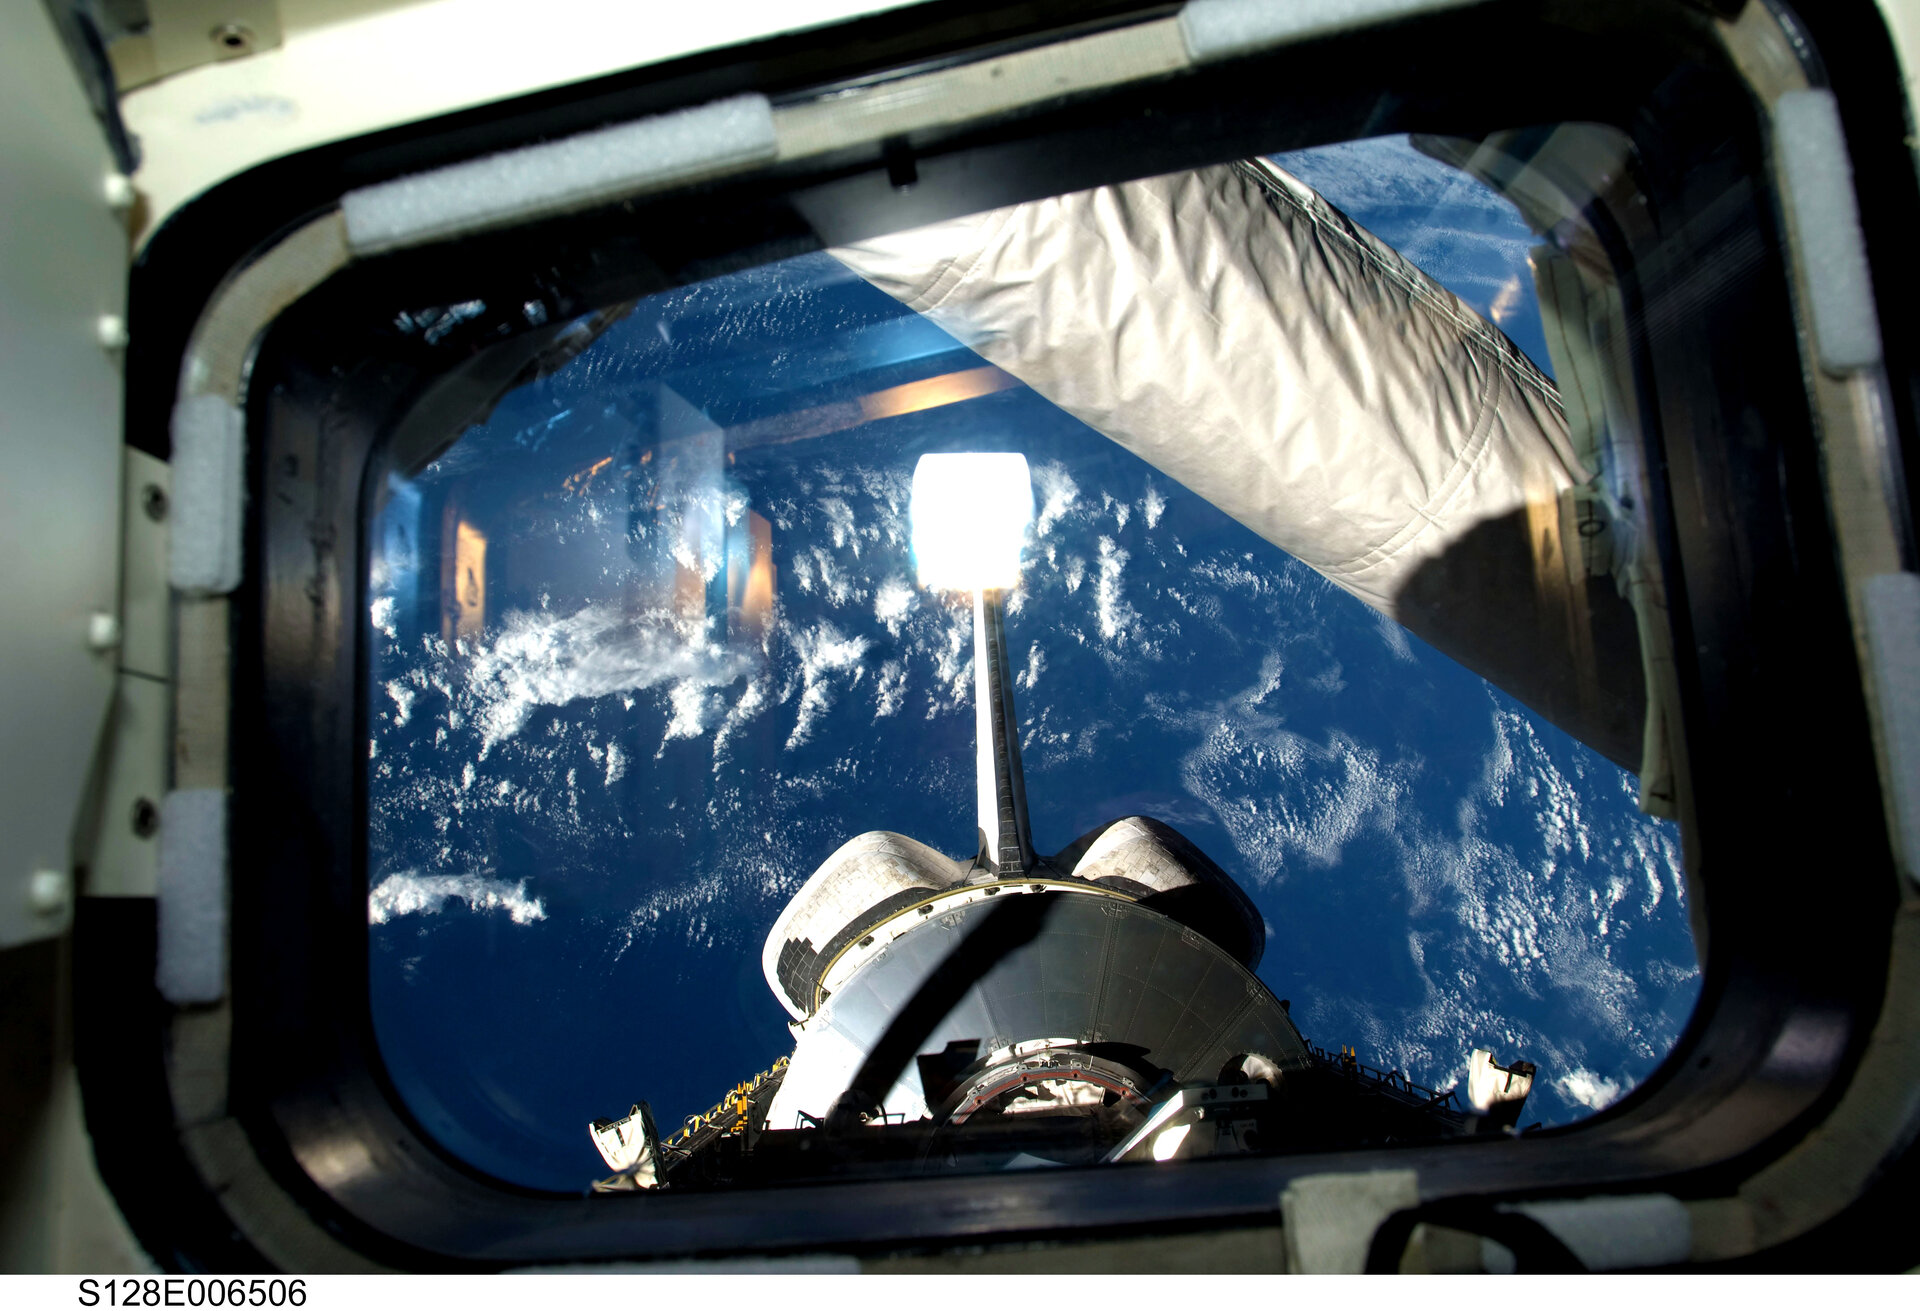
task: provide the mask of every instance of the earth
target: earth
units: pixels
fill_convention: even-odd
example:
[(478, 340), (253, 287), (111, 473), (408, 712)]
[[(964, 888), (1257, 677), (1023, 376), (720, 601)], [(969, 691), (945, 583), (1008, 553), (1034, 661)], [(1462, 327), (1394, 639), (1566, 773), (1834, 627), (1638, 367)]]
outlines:
[[(603, 1170), (585, 1124), (647, 1099), (665, 1131), (792, 1050), (785, 1014), (760, 975), (761, 943), (789, 896), (848, 837), (886, 827), (958, 855), (974, 848), (970, 613), (914, 586), (907, 495), (916, 458), (934, 450), (1016, 450), (1033, 468), (1037, 514), (1007, 618), (1035, 848), (1052, 853), (1107, 819), (1142, 813), (1176, 826), (1242, 884), (1266, 920), (1261, 974), (1309, 1039), (1439, 1089), (1461, 1082), (1474, 1047), (1540, 1067), (1523, 1122), (1566, 1123), (1613, 1103), (1651, 1072), (1675, 1042), (1700, 989), (1675, 826), (1639, 813), (1635, 779), (1023, 386), (911, 391), (926, 379), (980, 379), (984, 361), (819, 253), (642, 300), (560, 371), (516, 390), (426, 468), (386, 480), (373, 529), (369, 580), (368, 849), (372, 1019), (395, 1087), (430, 1135), (473, 1166), (519, 1185), (575, 1193)], [(1399, 138), (1330, 147), (1278, 159), (1494, 322), (1548, 369), (1525, 259), (1533, 238), (1504, 201)], [(445, 580), (471, 561), (481, 581), (449, 607)], [(922, 396), (880, 418), (862, 397)]]

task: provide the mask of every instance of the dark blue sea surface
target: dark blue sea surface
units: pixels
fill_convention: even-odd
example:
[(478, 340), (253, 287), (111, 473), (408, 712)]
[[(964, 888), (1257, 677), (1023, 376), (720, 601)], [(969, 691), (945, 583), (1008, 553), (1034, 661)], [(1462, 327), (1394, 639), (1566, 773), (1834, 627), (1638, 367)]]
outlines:
[[(974, 849), (970, 614), (915, 587), (908, 551), (907, 485), (923, 452), (1020, 450), (1034, 470), (1037, 520), (1007, 622), (1036, 848), (1051, 853), (1108, 818), (1143, 813), (1175, 825), (1248, 889), (1270, 934), (1260, 971), (1309, 1038), (1441, 1088), (1458, 1081), (1475, 1046), (1540, 1065), (1528, 1118), (1565, 1123), (1613, 1100), (1652, 1070), (1677, 1037), (1699, 991), (1674, 827), (1638, 813), (1634, 779), (1023, 386), (981, 391), (984, 361), (820, 254), (650, 298), (554, 375), (520, 387), (427, 468), (381, 487), (370, 558), (369, 903), (373, 1020), (395, 1087), (439, 1143), (484, 1171), (526, 1185), (575, 1192), (604, 1170), (584, 1126), (646, 1098), (667, 1130), (792, 1049), (785, 1015), (761, 976), (761, 943), (786, 900), (839, 844), (885, 827), (958, 855)], [(1505, 204), (1400, 140), (1281, 160), (1498, 322), (1546, 368), (1523, 255), (1530, 239)], [(1397, 176), (1426, 166), (1465, 200), (1368, 208), (1368, 164)]]

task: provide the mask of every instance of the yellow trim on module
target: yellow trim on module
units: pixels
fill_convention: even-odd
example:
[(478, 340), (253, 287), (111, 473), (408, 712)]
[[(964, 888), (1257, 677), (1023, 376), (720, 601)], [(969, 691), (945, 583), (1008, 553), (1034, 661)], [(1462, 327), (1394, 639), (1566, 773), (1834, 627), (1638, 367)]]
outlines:
[(732, 1113), (733, 1121), (723, 1127), (726, 1133), (736, 1133), (745, 1127), (752, 1095), (777, 1074), (783, 1074), (791, 1058), (783, 1056), (777, 1059), (769, 1069), (739, 1084), (704, 1114), (697, 1113), (688, 1117), (681, 1129), (662, 1142), (663, 1147), (681, 1148), (698, 1132), (720, 1121), (725, 1113)]

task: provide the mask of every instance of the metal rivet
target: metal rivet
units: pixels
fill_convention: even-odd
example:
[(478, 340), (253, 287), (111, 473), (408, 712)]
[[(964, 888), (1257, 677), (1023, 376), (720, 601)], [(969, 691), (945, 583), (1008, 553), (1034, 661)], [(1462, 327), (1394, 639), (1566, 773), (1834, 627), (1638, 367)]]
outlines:
[(167, 516), (170, 506), (169, 498), (165, 490), (156, 484), (149, 483), (144, 486), (140, 494), (140, 503), (143, 511), (149, 519), (155, 522), (163, 521)]
[(137, 201), (137, 194), (131, 179), (127, 175), (116, 172), (112, 172), (106, 175), (103, 184), (103, 196), (109, 208), (114, 212), (123, 213), (131, 209)]
[(104, 348), (110, 350), (124, 350), (130, 342), (129, 328), (124, 318), (119, 315), (108, 314), (100, 316), (96, 322), (96, 335), (98, 343)]
[(121, 627), (117, 617), (107, 612), (96, 612), (89, 616), (87, 635), (88, 646), (95, 651), (108, 651), (120, 645)]
[(69, 897), (69, 878), (65, 870), (43, 869), (33, 872), (29, 884), (28, 901), (33, 910), (44, 915), (55, 914), (66, 907)]
[(150, 799), (143, 797), (136, 800), (132, 808), (131, 823), (132, 832), (138, 837), (144, 839), (153, 837), (158, 831), (160, 824), (160, 813), (156, 804)]

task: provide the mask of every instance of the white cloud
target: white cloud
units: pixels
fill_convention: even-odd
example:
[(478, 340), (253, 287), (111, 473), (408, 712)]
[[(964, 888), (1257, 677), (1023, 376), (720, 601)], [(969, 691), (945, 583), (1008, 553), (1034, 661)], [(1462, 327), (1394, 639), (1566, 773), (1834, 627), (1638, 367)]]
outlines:
[(1495, 323), (1505, 327), (1508, 321), (1523, 304), (1525, 297), (1519, 275), (1515, 273), (1509, 276), (1500, 286), (1489, 307), (1488, 315)]
[(1182, 762), (1183, 780), (1189, 793), (1209, 806), (1261, 883), (1275, 879), (1296, 865), (1326, 867), (1338, 861), (1346, 844), (1365, 828), (1392, 829), (1407, 785), (1398, 770), (1381, 765), (1378, 754), (1336, 730), (1323, 746), (1278, 726), (1277, 721), (1253, 711), (1262, 690), (1255, 684), (1218, 710), (1214, 728)]
[(769, 703), (770, 686), (766, 678), (755, 678), (750, 680), (740, 696), (728, 711), (716, 733), (714, 744), (714, 770), (719, 772), (723, 750), (729, 741), (745, 723), (758, 715)]
[(1101, 637), (1110, 642), (1122, 641), (1140, 622), (1140, 616), (1124, 599), (1121, 582), (1130, 553), (1117, 547), (1112, 538), (1101, 536), (1098, 540), (1098, 576), (1095, 586), (1096, 618)]
[(700, 540), (697, 520), (683, 523), (680, 533), (672, 541), (668, 551), (675, 562), (688, 571), (697, 574), (706, 582), (712, 582), (717, 575), (724, 557), (722, 552), (710, 549)]
[(1046, 666), (1046, 657), (1037, 641), (1031, 644), (1025, 669), (1015, 676), (1016, 687), (1031, 691)]
[(1415, 659), (1406, 630), (1394, 620), (1378, 612), (1374, 612), (1375, 623), (1381, 637), (1394, 657), (1404, 662), (1413, 663)]
[(876, 705), (875, 718), (888, 717), (898, 712), (904, 701), (907, 683), (907, 670), (904, 661), (892, 660), (884, 663), (880, 670), (876, 692)]
[(385, 690), (396, 706), (393, 721), (396, 726), (404, 726), (409, 722), (415, 698), (415, 692), (400, 680), (393, 680), (386, 683)]
[(1061, 462), (1054, 459), (1033, 470), (1033, 477), (1041, 501), (1035, 524), (1036, 537), (1045, 537), (1054, 526), (1063, 519), (1076, 503), (1079, 493), (1078, 485)]
[(1076, 592), (1085, 580), (1086, 562), (1078, 556), (1069, 556), (1063, 570), (1064, 580), (1069, 594)]
[(1605, 1108), (1619, 1099), (1625, 1090), (1619, 1081), (1603, 1077), (1583, 1068), (1576, 1068), (1569, 1073), (1554, 1080), (1553, 1087), (1569, 1100), (1597, 1111)]
[(716, 874), (705, 874), (652, 891), (629, 913), (617, 931), (613, 960), (618, 961), (638, 938), (652, 938), (669, 926), (678, 928), (689, 943), (703, 949), (710, 949), (715, 945), (714, 920), (720, 917), (715, 913), (732, 891), (727, 880)]
[(915, 590), (903, 577), (895, 575), (882, 582), (874, 591), (874, 615), (892, 636), (898, 637), (905, 622), (916, 607), (917, 597)]
[(870, 643), (865, 637), (845, 638), (833, 624), (823, 621), (811, 629), (793, 633), (792, 642), (800, 662), (799, 674), (802, 684), (796, 723), (785, 745), (788, 751), (808, 741), (818, 720), (833, 703), (832, 676), (852, 669), (857, 678)]
[[(831, 604), (838, 607), (865, 600), (867, 596), (867, 589), (857, 586), (854, 578), (824, 549), (816, 547), (811, 552), (823, 587)], [(857, 559), (858, 553), (857, 548), (854, 553)]]
[(964, 604), (941, 604), (921, 607), (912, 629), (912, 640), (904, 663), (906, 674), (910, 676), (915, 666), (925, 662), (931, 665), (926, 718), (932, 719), (942, 712), (961, 708), (971, 702), (973, 666), (973, 638), (971, 608)]
[(1258, 597), (1272, 590), (1270, 580), (1264, 575), (1239, 563), (1230, 561), (1224, 564), (1213, 561), (1205, 561), (1193, 566), (1190, 572), (1193, 577), (1228, 591), (1245, 591), (1250, 597)]
[[(715, 698), (704, 683), (689, 678), (674, 681), (667, 695), (671, 714), (655, 759), (662, 758), (667, 744), (675, 740), (697, 738), (705, 732), (707, 714)], [(612, 783), (620, 775), (616, 770), (617, 746), (609, 743), (608, 782)]]
[(1235, 704), (1246, 712), (1251, 712), (1264, 703), (1280, 688), (1285, 669), (1285, 662), (1279, 651), (1268, 651), (1263, 656), (1256, 683), (1238, 694), (1233, 699)]
[(1167, 503), (1149, 479), (1147, 486), (1143, 506), (1143, 514), (1146, 525), (1149, 530), (1156, 528), (1167, 507)]
[(834, 497), (821, 499), (819, 507), (828, 519), (830, 540), (836, 549), (851, 547), (853, 555), (857, 558), (861, 552), (860, 539), (852, 510), (844, 499)]
[(1308, 685), (1329, 696), (1336, 695), (1345, 689), (1346, 683), (1342, 676), (1343, 668), (1341, 662), (1335, 660), (1320, 673), (1306, 680)]
[(388, 875), (368, 896), (368, 916), (370, 925), (384, 924), (397, 917), (409, 914), (438, 914), (448, 900), (461, 900), (473, 912), (505, 910), (514, 924), (528, 924), (547, 918), (542, 900), (527, 898), (525, 880), (512, 884), (478, 875), (423, 875), (413, 870)]
[(519, 611), (509, 613), (497, 638), (474, 649), (464, 668), (464, 690), (482, 734), (480, 757), (485, 758), (492, 746), (517, 734), (535, 709), (675, 682), (698, 686), (721, 686), (742, 676), (749, 667), (748, 657), (708, 640), (703, 624), (685, 621), (661, 609), (630, 616), (611, 606), (590, 606), (564, 617)]

